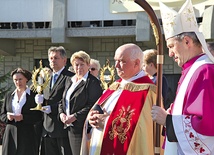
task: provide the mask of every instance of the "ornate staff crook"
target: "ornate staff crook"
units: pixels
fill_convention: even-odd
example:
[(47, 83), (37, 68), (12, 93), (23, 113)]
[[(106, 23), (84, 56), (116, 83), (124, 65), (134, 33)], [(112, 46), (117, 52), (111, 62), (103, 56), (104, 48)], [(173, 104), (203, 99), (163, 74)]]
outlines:
[[(151, 6), (144, 0), (135, 0), (135, 2), (143, 8), (147, 13), (150, 19), (150, 21), (153, 31), (156, 40), (157, 52), (158, 50), (157, 61), (157, 92), (156, 105), (159, 106), (161, 105), (162, 89), (162, 73), (163, 57), (164, 59), (163, 52), (163, 37), (161, 33), (161, 28), (159, 22), (155, 13)], [(154, 149), (155, 155), (159, 155), (160, 153), (160, 125), (156, 124), (156, 129), (155, 146), (155, 151)]]

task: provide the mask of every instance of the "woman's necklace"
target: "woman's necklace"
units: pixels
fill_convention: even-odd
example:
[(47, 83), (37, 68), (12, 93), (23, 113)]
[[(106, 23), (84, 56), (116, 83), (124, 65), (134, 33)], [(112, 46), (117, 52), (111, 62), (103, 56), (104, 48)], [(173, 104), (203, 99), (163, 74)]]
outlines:
[(22, 95), (25, 90), (17, 90), (18, 102), (18, 104)]

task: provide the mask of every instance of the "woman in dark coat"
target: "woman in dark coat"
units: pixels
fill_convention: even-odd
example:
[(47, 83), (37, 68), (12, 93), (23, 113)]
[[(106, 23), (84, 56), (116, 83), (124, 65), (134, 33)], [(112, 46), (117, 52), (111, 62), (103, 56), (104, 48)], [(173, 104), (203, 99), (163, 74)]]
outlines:
[(2, 106), (0, 117), (1, 121), (7, 124), (6, 125), (5, 133), (4, 133), (2, 145), (2, 155), (36, 155), (37, 150), (37, 146), (36, 136), (34, 128), (34, 124), (42, 119), (42, 113), (39, 111), (33, 111), (29, 109), (36, 107), (35, 98), (34, 100), (35, 94), (27, 87), (27, 83), (31, 78), (31, 74), (29, 71), (19, 68), (18, 68), (11, 72), (12, 77), (16, 88), (15, 90), (6, 94), (4, 102)]
[(70, 60), (76, 74), (72, 77), (68, 77), (66, 81), (65, 88), (63, 96), (63, 99), (61, 104), (59, 104), (59, 109), (60, 119), (64, 124), (68, 131), (69, 140), (71, 149), (73, 155), (79, 155), (81, 146), (83, 128), (85, 120), (89, 111), (91, 108), (101, 95), (103, 90), (102, 89), (100, 85), (100, 81), (97, 78), (90, 74), (89, 70), (90, 66), (90, 57), (86, 52), (82, 51), (78, 51), (73, 54)]

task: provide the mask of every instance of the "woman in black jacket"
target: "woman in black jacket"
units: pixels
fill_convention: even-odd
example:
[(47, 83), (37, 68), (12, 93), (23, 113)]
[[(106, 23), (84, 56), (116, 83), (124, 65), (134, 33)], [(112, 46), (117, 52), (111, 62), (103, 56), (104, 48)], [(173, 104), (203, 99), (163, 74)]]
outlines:
[(5, 132), (3, 137), (2, 148), (2, 155), (36, 155), (37, 149), (37, 144), (35, 131), (34, 126), (36, 122), (41, 121), (42, 117), (42, 113), (39, 111), (33, 111), (29, 109), (36, 107), (35, 98), (35, 93), (28, 88), (27, 83), (31, 78), (31, 73), (28, 71), (21, 68), (18, 68), (11, 72), (12, 77), (16, 88), (15, 90), (6, 94), (3, 105), (1, 111), (0, 118), (2, 122), (6, 123), (6, 127)]
[(76, 74), (72, 77), (68, 77), (65, 84), (65, 89), (63, 95), (63, 99), (61, 104), (59, 104), (59, 109), (60, 119), (64, 124), (64, 128), (67, 128), (71, 150), (73, 155), (79, 155), (80, 153), (80, 149), (81, 145), (83, 128), (85, 120), (89, 111), (94, 104), (102, 94), (102, 87), (100, 86), (100, 82), (97, 78), (90, 74), (89, 70), (90, 66), (90, 57), (86, 52), (82, 51), (78, 51), (73, 54), (71, 58), (71, 63), (73, 67)]

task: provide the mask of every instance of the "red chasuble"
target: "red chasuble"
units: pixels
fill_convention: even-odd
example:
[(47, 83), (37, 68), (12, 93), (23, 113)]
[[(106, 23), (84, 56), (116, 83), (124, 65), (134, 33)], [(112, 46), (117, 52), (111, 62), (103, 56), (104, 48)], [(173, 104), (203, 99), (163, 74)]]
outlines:
[[(149, 88), (148, 86), (147, 89), (137, 89), (135, 88), (131, 90), (127, 89), (124, 89), (121, 94), (110, 116), (106, 125), (102, 144), (101, 155), (111, 154), (119, 155), (123, 154), (127, 154), (127, 151), (129, 147), (129, 145), (132, 139), (132, 136), (135, 130), (136, 124), (137, 124), (146, 99)], [(111, 90), (111, 86), (101, 97), (97, 103), (103, 105), (104, 101), (116, 90)], [(146, 76), (133, 81), (133, 83), (138, 84), (143, 84), (147, 83), (150, 84), (153, 82)], [(119, 88), (119, 84), (118, 82), (118, 86)]]

